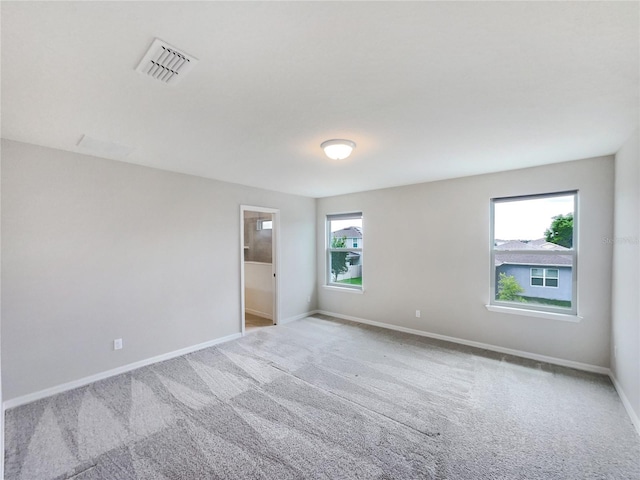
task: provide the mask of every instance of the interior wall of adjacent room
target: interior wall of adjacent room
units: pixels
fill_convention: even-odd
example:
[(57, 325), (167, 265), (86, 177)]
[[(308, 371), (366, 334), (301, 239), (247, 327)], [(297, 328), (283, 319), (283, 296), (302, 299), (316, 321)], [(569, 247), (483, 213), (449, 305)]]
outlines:
[(636, 418), (640, 418), (640, 302), (638, 294), (640, 290), (640, 160), (640, 134), (637, 129), (615, 156), (615, 201), (614, 234), (612, 240), (614, 252), (613, 257), (611, 369), (635, 414)]
[[(611, 314), (611, 266), (612, 246), (602, 241), (613, 233), (613, 157), (603, 157), (519, 170), (318, 199), (318, 285), (325, 284), (324, 220), (327, 214), (352, 211), (363, 212), (364, 248), (363, 255), (363, 280), (364, 294), (360, 295), (319, 287), (319, 308), (324, 311), (526, 352), (604, 367), (609, 365)], [(489, 302), (490, 262), (490, 198), (563, 191), (579, 189), (579, 216), (578, 313), (584, 318), (578, 323), (491, 312), (484, 307)], [(421, 309), (421, 318), (416, 318), (415, 311)]]
[(258, 228), (262, 221), (273, 221), (273, 214), (246, 210), (244, 214), (244, 268), (245, 312), (273, 320), (273, 282), (272, 271), (273, 229)]
[[(248, 204), (280, 209), (281, 247), (280, 269), (281, 318), (285, 320), (315, 309), (315, 200), (190, 176), (11, 141), (3, 141), (2, 176), (2, 360), (5, 401), (101, 372), (240, 332), (240, 204)], [(114, 351), (112, 341), (123, 338), (124, 350)]]
[[(4, 411), (3, 402), (2, 379), (1, 347), (2, 341), (1, 342), (2, 334), (2, 304), (1, 271), (2, 243), (1, 220), (0, 223), (0, 479), (4, 479), (4, 436), (5, 432), (4, 427)], [(2, 178), (1, 167), (0, 170), (0, 213), (2, 210), (1, 200), (2, 196)], [(1, 152), (0, 157), (1, 159)]]

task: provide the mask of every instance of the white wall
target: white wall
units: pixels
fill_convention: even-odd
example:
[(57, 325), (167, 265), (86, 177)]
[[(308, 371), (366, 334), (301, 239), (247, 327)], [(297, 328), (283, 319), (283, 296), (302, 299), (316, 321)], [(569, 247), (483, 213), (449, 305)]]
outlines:
[(273, 305), (273, 289), (272, 264), (246, 261), (244, 265), (245, 267), (245, 311), (267, 318), (272, 319)]
[(635, 415), (636, 427), (640, 431), (640, 365), (640, 218), (640, 135), (637, 130), (615, 156), (615, 228), (612, 240), (614, 251), (613, 260), (612, 307), (612, 338), (611, 369), (618, 383), (617, 387), (622, 390), (621, 396), (626, 397), (627, 407), (632, 409)]
[[(363, 253), (363, 294), (346, 293), (319, 287), (319, 306), (321, 310), (393, 325), (601, 367), (609, 366), (611, 299), (611, 246), (602, 241), (613, 234), (613, 157), (604, 157), (534, 168), (319, 199), (317, 204), (318, 220), (318, 285), (325, 284), (324, 221), (326, 214), (355, 211), (363, 211), (363, 225), (366, 247)], [(580, 220), (579, 225), (578, 310), (583, 320), (577, 323), (488, 312), (485, 307), (489, 300), (490, 260), (490, 198), (579, 189)], [(415, 318), (416, 309), (421, 309), (422, 318)]]
[[(315, 200), (298, 197), (10, 141), (2, 141), (2, 378), (5, 401), (13, 398), (228, 335), (240, 332), (240, 204), (247, 204), (281, 209), (281, 250), (288, 253), (281, 260), (281, 320), (296, 316), (315, 308)], [(112, 351), (112, 340), (124, 338), (124, 350)]]
[[(2, 380), (1, 351), (2, 335), (1, 331), (2, 319), (2, 304), (1, 273), (0, 276), (0, 479), (4, 479), (4, 439), (5, 435), (4, 424), (4, 408), (2, 386)], [(0, 212), (2, 209), (1, 202), (2, 192), (1, 167), (0, 169)], [(1, 264), (2, 251), (1, 244), (2, 242), (1, 225), (0, 221), (0, 266)]]

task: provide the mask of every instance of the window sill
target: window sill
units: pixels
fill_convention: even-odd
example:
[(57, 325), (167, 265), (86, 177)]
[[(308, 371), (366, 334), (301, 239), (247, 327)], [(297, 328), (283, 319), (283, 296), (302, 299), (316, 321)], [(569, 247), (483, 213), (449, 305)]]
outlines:
[(494, 305), (484, 305), (489, 311), (493, 312), (517, 315), (563, 321), (577, 323), (579, 322), (584, 318), (577, 315), (548, 312), (509, 307)]
[(340, 287), (332, 285), (322, 285), (322, 288), (327, 290), (343, 292), (350, 293), (358, 294), (362, 294), (364, 293), (364, 289), (362, 288), (358, 288)]

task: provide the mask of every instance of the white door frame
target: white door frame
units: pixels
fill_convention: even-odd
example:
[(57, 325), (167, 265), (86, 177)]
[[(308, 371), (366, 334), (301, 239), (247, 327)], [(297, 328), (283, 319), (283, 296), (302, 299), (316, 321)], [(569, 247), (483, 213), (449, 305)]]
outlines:
[(245, 277), (244, 254), (244, 215), (246, 211), (265, 213), (272, 214), (273, 223), (272, 228), (272, 275), (273, 311), (272, 315), (274, 325), (277, 325), (279, 321), (279, 276), (278, 272), (279, 268), (279, 257), (280, 210), (271, 208), (246, 205), (240, 205), (240, 283), (241, 303), (240, 307), (241, 313), (241, 334), (245, 335)]

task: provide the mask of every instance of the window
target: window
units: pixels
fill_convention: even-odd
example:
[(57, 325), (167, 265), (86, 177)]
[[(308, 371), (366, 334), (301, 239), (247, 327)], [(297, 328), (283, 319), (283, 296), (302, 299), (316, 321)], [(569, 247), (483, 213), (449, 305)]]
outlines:
[(257, 229), (258, 231), (263, 230), (271, 230), (273, 226), (273, 221), (271, 220), (258, 220), (257, 225)]
[(531, 268), (531, 278), (530, 285), (533, 286), (554, 287), (558, 287), (559, 269)]
[(514, 307), (524, 309), (577, 315), (577, 251), (576, 247), (577, 233), (577, 191), (518, 197), (492, 199), (491, 280), (491, 304)]
[(362, 290), (362, 274), (363, 264), (362, 260), (363, 246), (362, 212), (355, 213), (327, 215), (327, 285)]

